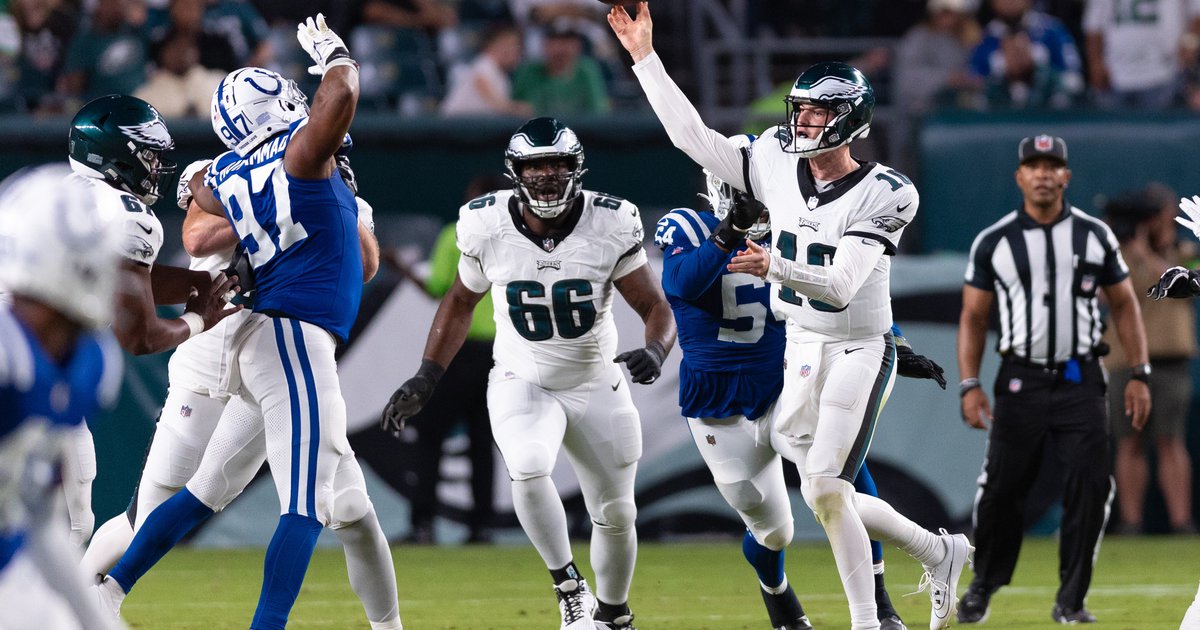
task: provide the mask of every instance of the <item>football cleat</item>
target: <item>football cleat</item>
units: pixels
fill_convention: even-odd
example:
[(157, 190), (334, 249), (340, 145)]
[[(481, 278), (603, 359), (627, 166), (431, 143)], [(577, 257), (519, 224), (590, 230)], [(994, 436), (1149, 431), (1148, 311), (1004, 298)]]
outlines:
[(880, 630), (907, 630), (907, 628), (899, 616), (895, 614), (890, 614), (879, 619), (880, 625)]
[(874, 575), (875, 581), (875, 598), (881, 630), (908, 630), (893, 605), (884, 584), (884, 576), (881, 572)]
[(918, 584), (917, 593), (929, 589), (931, 604), (930, 630), (939, 630), (949, 626), (956, 611), (957, 600), (956, 593), (958, 581), (963, 569), (971, 560), (974, 549), (970, 544), (966, 536), (962, 534), (950, 535), (943, 527), (940, 531), (945, 550), (945, 554), (942, 560), (933, 565), (925, 566), (925, 572)]
[(958, 622), (963, 624), (974, 623), (982, 623), (987, 620), (990, 609), (990, 600), (991, 594), (984, 590), (971, 587), (959, 602), (957, 616)]
[(558, 601), (562, 622), (560, 630), (597, 630), (593, 619), (597, 608), (597, 600), (583, 578), (577, 580), (569, 579), (553, 587)]
[(637, 630), (633, 623), (634, 615), (630, 612), (629, 614), (621, 615), (610, 621), (605, 621), (595, 620), (595, 626), (596, 630)]
[(1063, 624), (1095, 623), (1097, 620), (1094, 615), (1084, 608), (1074, 611), (1068, 611), (1060, 605), (1057, 604), (1053, 607), (1051, 615), (1053, 620), (1058, 623)]

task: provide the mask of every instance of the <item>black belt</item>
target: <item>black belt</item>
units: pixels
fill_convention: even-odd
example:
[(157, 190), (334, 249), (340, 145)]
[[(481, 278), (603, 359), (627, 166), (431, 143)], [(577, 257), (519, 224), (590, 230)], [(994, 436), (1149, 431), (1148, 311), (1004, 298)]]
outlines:
[[(1048, 372), (1059, 372), (1065, 370), (1070, 361), (1045, 363), (1041, 363), (1013, 354), (1002, 354), (1002, 360), (1010, 364), (1042, 370)], [(1090, 354), (1076, 356), (1072, 358), (1081, 364), (1097, 360), (1097, 355)]]

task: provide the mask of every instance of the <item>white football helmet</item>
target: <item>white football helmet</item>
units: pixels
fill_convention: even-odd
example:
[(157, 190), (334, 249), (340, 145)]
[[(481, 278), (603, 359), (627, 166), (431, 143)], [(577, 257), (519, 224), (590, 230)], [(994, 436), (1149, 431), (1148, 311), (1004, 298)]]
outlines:
[(241, 156), (246, 156), (259, 144), (268, 138), (288, 128), (290, 124), (308, 115), (307, 98), (294, 82), (273, 71), (255, 67), (248, 67), (233, 71), (222, 80), (213, 95), (211, 106), (211, 117), (213, 128), (224, 144)]
[(86, 328), (95, 329), (105, 327), (112, 322), (115, 293), (120, 275), (119, 252), (121, 240), (117, 210), (110, 204), (98, 203), (94, 190), (85, 180), (70, 176), (71, 170), (65, 165), (50, 165), (18, 171), (0, 184), (0, 286), (6, 291), (42, 302)]
[[(723, 181), (707, 169), (703, 169), (707, 192), (697, 194), (708, 202), (717, 218), (723, 220), (728, 214), (733, 204), (734, 189), (731, 185)], [(769, 237), (771, 229), (769, 213), (764, 212), (752, 226), (747, 233), (747, 237), (755, 241), (759, 241)], [(742, 134), (729, 138), (736, 146), (748, 150), (755, 139), (754, 135)]]

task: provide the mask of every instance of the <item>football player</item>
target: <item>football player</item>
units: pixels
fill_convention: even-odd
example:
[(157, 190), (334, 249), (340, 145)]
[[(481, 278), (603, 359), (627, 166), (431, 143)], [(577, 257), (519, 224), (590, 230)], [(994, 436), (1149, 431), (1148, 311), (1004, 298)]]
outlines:
[[(640, 420), (621, 370), (614, 363), (625, 363), (634, 382), (649, 385), (659, 376), (662, 361), (674, 343), (675, 328), (670, 309), (647, 263), (638, 208), (624, 199), (583, 189), (584, 152), (574, 132), (554, 118), (535, 118), (523, 124), (511, 138), (504, 163), (513, 186), (472, 200), (460, 209), (456, 243), (462, 253), (455, 281), (441, 303), (430, 330), (420, 370), (394, 393), (383, 414), (383, 428), (396, 431), (423, 406), (464, 340), (474, 307), (489, 290), (493, 291), (496, 323), (495, 363), (488, 386), (488, 405), (493, 433), (511, 478), (514, 508), (523, 528), (550, 571), (559, 605), (563, 630), (633, 629), (633, 617), (627, 602), (636, 556), (634, 477), (641, 450)], [(564, 449), (578, 476), (584, 501), (592, 520), (591, 559), (597, 575), (595, 596), (572, 559), (564, 507), (550, 476), (560, 449)], [(610, 314), (613, 286), (645, 322), (645, 347), (617, 354), (617, 333)]]
[[(742, 548), (747, 561), (755, 568), (772, 627), (793, 630), (812, 628), (784, 572), (784, 549), (792, 538), (793, 522), (779, 452), (772, 444), (783, 437), (770, 431), (773, 405), (783, 385), (784, 325), (770, 310), (769, 287), (758, 277), (726, 270), (732, 255), (708, 238), (734, 205), (733, 188), (705, 170), (706, 198), (713, 212), (678, 208), (659, 220), (654, 241), (664, 253), (663, 286), (675, 315), (682, 353), (679, 401), (697, 446), (714, 477), (718, 489), (747, 525)], [(884, 630), (905, 628), (884, 587), (882, 548), (877, 541), (871, 541), (878, 618)], [(899, 369), (900, 375), (936, 379), (945, 388), (940, 366), (908, 349)], [(746, 234), (749, 239), (769, 247), (770, 213), (763, 213)], [(878, 496), (865, 461), (854, 481), (857, 492)], [(748, 147), (754, 136), (735, 136), (731, 140)], [(897, 327), (892, 332), (901, 340)]]
[[(213, 110), (214, 129), (229, 149), (203, 171), (203, 186), (191, 185), (194, 201), (206, 212), (228, 218), (248, 254), (255, 281), (254, 310), (240, 327), (230, 367), (230, 385), (263, 421), (267, 457), (280, 500), (281, 517), (267, 552), (262, 589), (251, 627), (262, 630), (283, 629), (298, 593), (320, 531), (326, 525), (357, 521), (371, 505), (357, 483), (339, 483), (338, 476), (361, 474), (345, 435), (345, 403), (341, 396), (334, 355), (336, 342), (345, 340), (359, 308), (363, 264), (358, 235), (358, 205), (334, 163), (355, 112), (358, 96), (358, 67), (340, 37), (328, 28), (321, 14), (298, 25), (297, 39), (316, 64), (308, 69), (322, 78), (310, 112), (296, 83), (259, 68), (243, 68), (230, 73), (215, 90)], [(157, 509), (185, 524), (201, 521), (212, 510), (185, 488)], [(120, 563), (100, 585), (101, 597), (116, 601), (138, 575), (124, 573)], [(129, 551), (155, 560), (159, 550), (143, 548), (136, 538)], [(140, 534), (163, 536), (162, 528), (147, 520)]]
[[(879, 499), (856, 493), (852, 484), (869, 447), (876, 420), (894, 381), (896, 358), (889, 293), (890, 254), (894, 254), (900, 235), (917, 210), (918, 194), (908, 178), (884, 165), (852, 159), (849, 142), (868, 133), (874, 102), (873, 88), (860, 72), (842, 63), (820, 63), (801, 73), (786, 100), (787, 120), (744, 148), (706, 126), (695, 109), (670, 78), (653, 48), (651, 15), (646, 2), (638, 2), (635, 21), (623, 6), (614, 6), (607, 19), (634, 62), (634, 71), (673, 143), (722, 180), (749, 194), (712, 233), (716, 244), (730, 250), (741, 248), (726, 268), (760, 277), (772, 284), (771, 307), (786, 316), (785, 373), (773, 430), (782, 434), (787, 457), (798, 465), (804, 498), (827, 533), (848, 600), (853, 630), (879, 628), (868, 534), (898, 546), (923, 564), (925, 571), (920, 587), (931, 591), (931, 630), (947, 627), (953, 617), (958, 579), (973, 550), (965, 536), (927, 532)], [(772, 248), (770, 252), (745, 236), (763, 211), (763, 202), (771, 209)]]
[(72, 430), (101, 407), (113, 404), (121, 382), (121, 353), (108, 329), (120, 274), (118, 249), (122, 241), (117, 210), (94, 199), (94, 188), (67, 177), (70, 171), (64, 165), (22, 170), (0, 184), (0, 282), (10, 293), (11, 305), (0, 306), (0, 627), (12, 630), (103, 628), (114, 629), (124, 627), (114, 620), (103, 618), (87, 591), (58, 513), (57, 473)]
[[(199, 273), (155, 263), (163, 241), (162, 225), (150, 207), (160, 196), (161, 180), (175, 168), (162, 154), (175, 146), (163, 119), (151, 105), (130, 95), (107, 95), (86, 103), (71, 121), (68, 156), (73, 178), (94, 190), (94, 201), (120, 214), (125, 236), (121, 245), (123, 277), (113, 329), (122, 348), (137, 356), (171, 349), (241, 309), (225, 309), (224, 295), (234, 282), (217, 273)], [(91, 508), (91, 486), (96, 474), (94, 446), (86, 424), (77, 426), (64, 467), (64, 486), (72, 530), (71, 541), (79, 546), (90, 539), (95, 520)], [(185, 312), (178, 318), (159, 318), (155, 310), (156, 304), (185, 304)]]

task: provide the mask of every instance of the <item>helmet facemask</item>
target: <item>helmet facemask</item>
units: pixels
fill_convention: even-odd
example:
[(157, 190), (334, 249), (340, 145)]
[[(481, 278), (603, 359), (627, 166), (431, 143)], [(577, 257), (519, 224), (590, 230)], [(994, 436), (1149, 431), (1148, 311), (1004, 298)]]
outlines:
[[(540, 155), (534, 158), (520, 160), (506, 159), (507, 175), (512, 182), (521, 203), (525, 205), (536, 215), (544, 219), (556, 218), (569, 208), (573, 201), (582, 194), (581, 178), (587, 171), (581, 167), (581, 158), (574, 155)], [(529, 169), (541, 167), (538, 174), (526, 174)]]
[(160, 150), (148, 147), (143, 147), (134, 151), (133, 155), (140, 164), (136, 167), (122, 163), (117, 163), (118, 167), (134, 176), (129, 178), (128, 191), (147, 205), (152, 205), (162, 197), (160, 187), (165, 176), (175, 173), (176, 164), (172, 161), (165, 158)]
[[(848, 133), (845, 130), (849, 117), (855, 111), (850, 101), (821, 101), (810, 99), (785, 97), (787, 120), (784, 124), (787, 138), (780, 137), (784, 152), (795, 153), (808, 158), (824, 153), (849, 143), (856, 138), (869, 135), (869, 124)], [(827, 112), (824, 125), (801, 125), (799, 121), (804, 106), (821, 108)]]
[[(866, 77), (853, 67), (837, 62), (825, 62), (814, 65), (800, 74), (785, 101), (786, 119), (778, 136), (783, 151), (810, 158), (848, 144), (858, 137), (866, 137), (869, 133), (875, 101), (874, 91)], [(823, 125), (799, 125), (801, 116), (811, 119), (814, 115), (805, 113), (815, 107), (828, 111)]]

